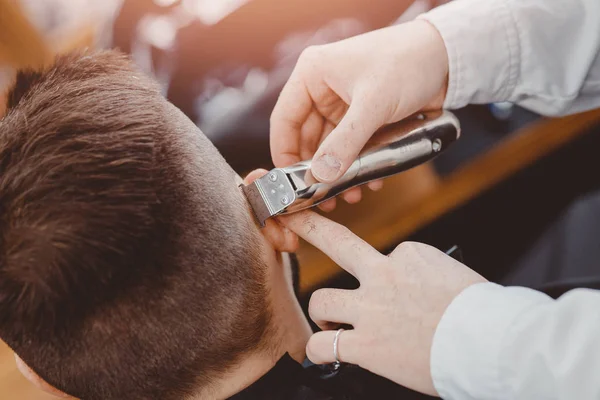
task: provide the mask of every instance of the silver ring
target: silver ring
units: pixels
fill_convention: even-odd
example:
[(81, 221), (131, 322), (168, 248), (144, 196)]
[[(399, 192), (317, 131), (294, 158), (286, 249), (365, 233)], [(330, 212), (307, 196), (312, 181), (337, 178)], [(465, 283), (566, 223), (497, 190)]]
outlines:
[(333, 345), (333, 350), (335, 362), (334, 363), (334, 368), (337, 369), (340, 367), (341, 363), (339, 359), (338, 343), (340, 334), (345, 330), (343, 329), (339, 329), (336, 333), (334, 338)]

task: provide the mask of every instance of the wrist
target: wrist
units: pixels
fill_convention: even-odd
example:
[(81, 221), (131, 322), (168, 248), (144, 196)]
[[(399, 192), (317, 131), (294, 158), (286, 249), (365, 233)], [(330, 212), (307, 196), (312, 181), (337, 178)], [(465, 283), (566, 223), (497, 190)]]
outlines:
[(447, 48), (443, 38), (436, 26), (426, 19), (420, 19), (415, 21), (416, 22), (425, 24), (431, 33), (431, 46), (434, 55), (433, 60), (438, 65), (442, 84), (440, 89), (428, 108), (436, 109), (443, 108), (447, 95), (449, 84), (450, 75), (449, 56)]

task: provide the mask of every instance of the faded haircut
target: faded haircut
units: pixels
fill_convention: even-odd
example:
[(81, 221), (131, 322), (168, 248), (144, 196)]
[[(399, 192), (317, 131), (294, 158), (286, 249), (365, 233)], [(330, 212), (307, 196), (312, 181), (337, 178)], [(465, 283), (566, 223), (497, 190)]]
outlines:
[(41, 71), (21, 71), (8, 98), (7, 114), (0, 122), (0, 337), (37, 373), (50, 384), (74, 396), (88, 400), (131, 399), (181, 399), (214, 382), (247, 353), (265, 345), (270, 318), (264, 266), (257, 229), (247, 216), (246, 205), (236, 186), (234, 173), (212, 144), (182, 113), (162, 98), (156, 84), (135, 69), (126, 57), (110, 52), (72, 54), (58, 57), (51, 66)]

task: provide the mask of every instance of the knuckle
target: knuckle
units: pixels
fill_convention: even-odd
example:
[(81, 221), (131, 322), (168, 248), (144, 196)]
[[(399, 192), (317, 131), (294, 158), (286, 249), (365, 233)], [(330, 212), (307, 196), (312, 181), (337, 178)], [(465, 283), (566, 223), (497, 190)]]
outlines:
[(321, 289), (314, 292), (311, 297), (309, 301), (309, 311), (310, 315), (316, 314), (322, 311), (324, 305), (326, 301), (325, 299), (327, 295), (325, 290)]
[(395, 249), (393, 253), (393, 254), (397, 255), (398, 254), (408, 254), (416, 250), (417, 243), (413, 242), (410, 242), (406, 241), (408, 242), (403, 242), (398, 245)]
[(322, 62), (323, 52), (323, 45), (312, 45), (303, 50), (298, 60), (297, 65), (300, 70), (304, 71), (309, 70), (313, 70), (317, 66), (319, 62)]
[(343, 241), (347, 241), (351, 240), (354, 236), (354, 235), (350, 230), (350, 229), (345, 226), (341, 225), (339, 225), (336, 229), (334, 233), (333, 238), (336, 242)]
[(304, 49), (300, 57), (301, 60), (312, 60), (316, 58), (321, 54), (323, 46), (321, 45), (311, 45)]
[(312, 234), (317, 234), (319, 231), (313, 215), (311, 213), (307, 213), (302, 216), (301, 223), (301, 225), (309, 235)]

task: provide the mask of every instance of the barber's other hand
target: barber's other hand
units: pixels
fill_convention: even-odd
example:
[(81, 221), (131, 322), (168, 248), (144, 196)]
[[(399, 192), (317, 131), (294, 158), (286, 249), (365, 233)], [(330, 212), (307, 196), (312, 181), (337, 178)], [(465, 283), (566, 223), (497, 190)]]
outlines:
[[(321, 289), (312, 294), (309, 307), (309, 315), (323, 329), (333, 329), (339, 324), (353, 325), (354, 329), (342, 332), (339, 337), (338, 348), (340, 361), (358, 365), (408, 388), (432, 395), (437, 395), (430, 373), (430, 355), (434, 334), (443, 314), (455, 297), (468, 287), (486, 280), (469, 268), (436, 249), (427, 245), (415, 243), (403, 243), (388, 256), (384, 256), (346, 228), (313, 212), (305, 212), (279, 218), (281, 222), (300, 236), (321, 250), (339, 265), (357, 278), (361, 284), (357, 290)], [(313, 335), (307, 345), (307, 356), (317, 364), (334, 362), (333, 345), (335, 330), (324, 330)]]
[[(313, 159), (312, 173), (322, 182), (333, 182), (345, 172), (358, 155), (371, 136), (382, 126), (399, 121), (418, 111), (442, 108), (445, 96), (448, 71), (448, 58), (443, 40), (435, 28), (426, 21), (417, 20), (412, 22), (375, 31), (330, 44), (310, 47), (303, 52), (289, 80), (282, 91), (271, 118), (271, 151), (274, 163), (279, 168), (307, 159)], [(353, 202), (360, 199), (360, 191), (346, 193)]]

